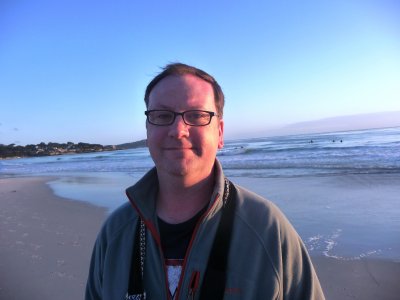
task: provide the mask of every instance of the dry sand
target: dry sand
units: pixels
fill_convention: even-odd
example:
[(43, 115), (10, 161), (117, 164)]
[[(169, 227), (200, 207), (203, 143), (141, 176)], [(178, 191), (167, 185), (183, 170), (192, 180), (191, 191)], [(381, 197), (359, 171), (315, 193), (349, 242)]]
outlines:
[(327, 300), (333, 300), (396, 300), (400, 299), (400, 263), (389, 261), (373, 259), (366, 259), (347, 261), (323, 257), (312, 257), (313, 261)]
[[(96, 235), (106, 215), (106, 210), (88, 204), (56, 197), (45, 183), (50, 178), (17, 178), (13, 179), (0, 179), (0, 298), (9, 300), (18, 299), (44, 300), (49, 299), (83, 299), (91, 251)], [(368, 259), (345, 261), (322, 257), (314, 257), (313, 260), (327, 298), (337, 300), (358, 299), (362, 300), (377, 299), (399, 299), (400, 291), (400, 263), (388, 261)]]
[(51, 299), (83, 299), (91, 252), (96, 235), (105, 217), (105, 210), (85, 203), (71, 201), (55, 197), (46, 183), (46, 178), (19, 178), (17, 179), (0, 179), (0, 298), (5, 300), (22, 299), (42, 300)]

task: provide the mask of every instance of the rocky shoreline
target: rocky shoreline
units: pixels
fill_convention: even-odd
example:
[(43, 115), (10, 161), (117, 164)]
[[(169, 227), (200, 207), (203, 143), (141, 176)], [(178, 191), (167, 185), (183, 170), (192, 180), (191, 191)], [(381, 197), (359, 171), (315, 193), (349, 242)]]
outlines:
[(78, 153), (85, 153), (109, 151), (121, 150), (126, 149), (142, 147), (146, 146), (146, 140), (142, 140), (140, 141), (117, 145), (109, 145), (93, 144), (80, 142), (76, 144), (72, 142), (62, 143), (55, 143), (51, 142), (47, 143), (47, 144), (43, 142), (35, 145), (31, 144), (24, 146), (17, 145), (13, 144), (7, 145), (0, 144), (0, 159), (16, 158), (29, 157), (52, 156), (58, 155)]

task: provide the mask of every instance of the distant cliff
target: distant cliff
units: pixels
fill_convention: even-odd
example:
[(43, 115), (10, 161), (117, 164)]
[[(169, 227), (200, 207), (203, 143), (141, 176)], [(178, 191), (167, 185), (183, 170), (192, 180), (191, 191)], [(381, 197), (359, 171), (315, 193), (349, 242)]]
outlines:
[(120, 144), (115, 146), (117, 149), (118, 150), (130, 149), (143, 147), (147, 147), (146, 140), (142, 140), (138, 141), (129, 143)]
[(24, 146), (15, 145), (15, 144), (6, 145), (0, 144), (0, 158), (4, 159), (5, 158), (30, 157), (46, 156), (61, 155), (65, 154), (97, 152), (108, 151), (121, 150), (142, 147), (146, 147), (146, 140), (142, 140), (136, 142), (128, 143), (117, 145), (110, 145), (104, 146), (99, 144), (95, 144), (85, 143), (81, 142), (76, 144), (72, 142), (64, 143), (55, 143), (51, 142), (47, 144), (43, 142), (39, 144), (34, 145), (32, 144)]

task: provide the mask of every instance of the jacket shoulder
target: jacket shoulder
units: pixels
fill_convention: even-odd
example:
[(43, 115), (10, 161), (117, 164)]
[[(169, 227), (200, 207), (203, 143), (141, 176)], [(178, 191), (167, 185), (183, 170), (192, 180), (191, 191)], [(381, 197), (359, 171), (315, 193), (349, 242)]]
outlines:
[(236, 192), (237, 196), (238, 206), (237, 214), (243, 219), (247, 220), (251, 223), (255, 223), (260, 222), (264, 224), (254, 224), (257, 227), (265, 228), (265, 226), (271, 226), (279, 224), (290, 225), (289, 221), (281, 211), (274, 203), (267, 199), (245, 188), (235, 184)]
[(301, 252), (303, 247), (301, 239), (292, 225), (286, 217), (276, 205), (270, 201), (240, 186), (236, 186), (238, 206), (236, 214), (240, 224), (238, 228), (242, 233), (246, 233), (250, 235), (261, 244), (264, 249), (271, 257), (272, 261), (278, 262), (281, 257), (286, 255), (285, 253)]
[(138, 215), (136, 211), (130, 203), (125, 203), (112, 212), (106, 220), (103, 225), (99, 235), (100, 237), (105, 238), (109, 241), (120, 234), (127, 226), (131, 226), (136, 223), (137, 218), (138, 220)]

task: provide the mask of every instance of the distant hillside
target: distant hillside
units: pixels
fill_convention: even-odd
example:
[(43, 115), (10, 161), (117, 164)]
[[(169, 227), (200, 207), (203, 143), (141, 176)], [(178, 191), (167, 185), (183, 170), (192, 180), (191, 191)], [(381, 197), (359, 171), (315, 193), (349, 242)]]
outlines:
[(8, 158), (29, 157), (46, 156), (50, 156), (68, 154), (86, 153), (107, 151), (111, 151), (129, 149), (142, 147), (146, 147), (146, 140), (139, 141), (117, 145), (111, 145), (105, 146), (98, 144), (81, 143), (76, 144), (72, 142), (64, 143), (55, 143), (51, 142), (47, 144), (43, 142), (39, 144), (35, 145), (31, 145), (21, 146), (13, 144), (7, 145), (0, 144), (0, 159)]
[(47, 144), (43, 142), (36, 145), (32, 144), (24, 146), (15, 145), (15, 144), (6, 145), (0, 144), (0, 158), (8, 158), (29, 157), (50, 156), (68, 154), (89, 153), (93, 152), (112, 151), (117, 149), (113, 146), (105, 146), (98, 144), (81, 143), (76, 144), (72, 142), (64, 143), (57, 143), (51, 142)]
[(392, 112), (387, 112), (364, 114), (344, 116), (334, 117), (311, 121), (296, 123), (288, 125), (279, 129), (273, 130), (272, 134), (292, 134), (311, 133), (332, 132), (337, 131), (358, 130), (375, 128), (396, 127), (400, 127), (400, 111), (396, 111)]
[(147, 147), (146, 140), (142, 140), (138, 141), (127, 143), (117, 145), (114, 147), (118, 150), (130, 149), (143, 147)]

